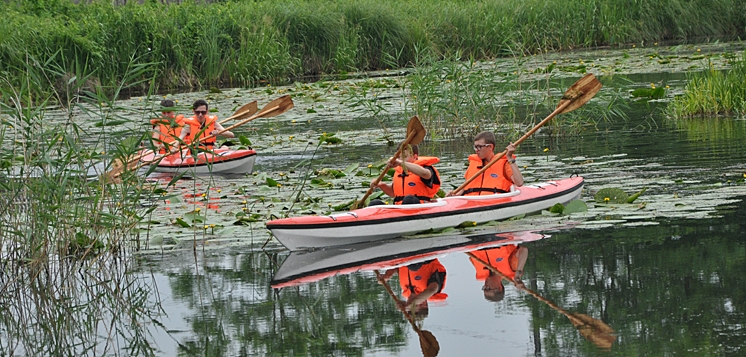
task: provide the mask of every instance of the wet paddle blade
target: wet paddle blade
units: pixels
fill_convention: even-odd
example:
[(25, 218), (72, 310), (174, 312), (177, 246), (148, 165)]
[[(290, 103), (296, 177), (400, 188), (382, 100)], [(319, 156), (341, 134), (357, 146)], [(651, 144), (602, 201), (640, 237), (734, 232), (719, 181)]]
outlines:
[(423, 356), (428, 357), (434, 357), (438, 355), (440, 348), (439, 344), (437, 340), (433, 334), (425, 330), (421, 330), (419, 334), (420, 344)]
[(571, 86), (564, 94), (557, 107), (558, 108), (564, 105), (568, 102), (571, 102), (558, 114), (566, 113), (576, 109), (582, 106), (595, 96), (602, 87), (602, 85), (592, 73), (589, 73), (583, 77)]

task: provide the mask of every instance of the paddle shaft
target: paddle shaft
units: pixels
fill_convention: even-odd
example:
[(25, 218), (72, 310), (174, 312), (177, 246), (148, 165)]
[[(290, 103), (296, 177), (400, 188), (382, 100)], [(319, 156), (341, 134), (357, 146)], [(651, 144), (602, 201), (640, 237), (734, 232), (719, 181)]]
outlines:
[[(564, 109), (570, 105), (574, 101), (567, 101), (560, 105), (548, 116), (516, 141), (513, 143), (516, 147), (533, 134), (555, 116), (562, 113)], [(470, 177), (460, 186), (453, 191), (458, 192), (464, 189), (469, 184), (486, 171), (500, 159), (507, 154), (507, 150), (497, 154), (485, 165), (480, 170)]]
[[(388, 293), (391, 297), (393, 299), (398, 302), (398, 299), (396, 295), (391, 288), (388, 283), (383, 277), (381, 273), (377, 270), (375, 270), (375, 273), (377, 277), (382, 283)], [(403, 312), (409, 322), (418, 334), (420, 334), (420, 330), (419, 329), (416, 325), (411, 315), (405, 312)]]
[[(558, 306), (554, 303), (552, 301), (548, 300), (532, 290), (527, 288), (525, 286), (520, 289), (525, 291), (539, 300), (545, 303), (554, 309), (567, 317), (572, 321), (574, 325), (578, 325), (578, 321), (582, 325), (584, 323), (575, 317), (569, 312)], [(475, 255), (469, 251), (465, 253), (487, 268), (494, 273), (498, 275), (502, 278), (509, 281), (515, 285), (516, 285), (515, 280), (510, 278), (491, 265)]]
[[(379, 175), (374, 182), (374, 183), (368, 190), (359, 202), (363, 203), (372, 193), (388, 171), (388, 166), (386, 166)], [(412, 131), (402, 143), (397, 151), (393, 157), (389, 161), (398, 159), (406, 145), (408, 145), (411, 140), (415, 137), (416, 133), (415, 131)]]

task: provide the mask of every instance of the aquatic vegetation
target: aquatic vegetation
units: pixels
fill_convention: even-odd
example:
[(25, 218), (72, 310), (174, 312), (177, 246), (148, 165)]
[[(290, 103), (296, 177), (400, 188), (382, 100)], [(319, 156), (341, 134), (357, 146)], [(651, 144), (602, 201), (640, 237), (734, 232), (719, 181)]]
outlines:
[[(0, 68), (11, 80), (10, 86), (21, 85), (17, 71), (28, 56), (44, 63), (51, 59), (67, 73), (74, 73), (74, 63), (86, 64), (94, 75), (88, 78), (87, 89), (120, 83), (127, 72), (127, 63), (119, 59), (133, 57), (144, 63), (158, 63), (140, 76), (148, 82), (127, 90), (145, 92), (152, 83), (159, 89), (255, 86), (332, 73), (345, 74), (356, 71), (403, 68), (418, 63), (425, 57), (444, 58), (458, 57), (472, 61), (487, 60), (505, 56), (522, 56), (600, 46), (640, 47), (665, 40), (691, 41), (743, 37), (746, 23), (742, 3), (737, 0), (704, 1), (667, 0), (658, 2), (509, 0), (497, 2), (438, 0), (434, 1), (348, 0), (331, 2), (316, 0), (241, 2), (129, 2), (125, 5), (108, 2), (29, 1), (13, 0), (0, 3), (0, 8), (9, 18), (0, 27)], [(581, 73), (593, 67), (588, 64), (577, 63), (572, 70)], [(54, 82), (58, 90), (65, 87), (65, 79)], [(671, 59), (655, 57), (663, 66)], [(48, 92), (48, 88), (38, 86), (37, 91)], [(550, 72), (550, 66), (543, 66), (544, 73)]]
[(698, 116), (736, 115), (743, 116), (746, 112), (746, 84), (743, 79), (746, 75), (746, 53), (739, 59), (731, 60), (732, 67), (726, 71), (717, 70), (710, 65), (708, 70), (692, 74), (682, 95), (677, 97), (669, 104), (668, 113), (675, 118)]

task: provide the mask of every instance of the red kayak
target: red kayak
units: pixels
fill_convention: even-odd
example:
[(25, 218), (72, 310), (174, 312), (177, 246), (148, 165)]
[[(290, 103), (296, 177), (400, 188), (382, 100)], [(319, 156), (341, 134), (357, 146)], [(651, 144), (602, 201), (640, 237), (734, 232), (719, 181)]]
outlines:
[(187, 148), (179, 152), (166, 155), (152, 153), (142, 157), (140, 162), (149, 163), (156, 166), (155, 171), (158, 172), (177, 173), (188, 172), (198, 175), (211, 174), (241, 174), (252, 173), (257, 154), (254, 149), (249, 149), (233, 150), (229, 148), (220, 148), (210, 152), (199, 152), (195, 158)]
[(449, 197), (437, 200), (431, 203), (404, 205), (380, 205), (324, 216), (306, 216), (273, 220), (266, 223), (267, 227), (282, 245), (293, 251), (383, 240), (414, 234), (432, 229), (436, 230), (457, 226), (465, 222), (481, 223), (505, 219), (546, 209), (557, 203), (566, 203), (580, 197), (584, 182), (582, 177), (576, 176), (571, 178), (523, 186), (512, 192), (492, 195)]

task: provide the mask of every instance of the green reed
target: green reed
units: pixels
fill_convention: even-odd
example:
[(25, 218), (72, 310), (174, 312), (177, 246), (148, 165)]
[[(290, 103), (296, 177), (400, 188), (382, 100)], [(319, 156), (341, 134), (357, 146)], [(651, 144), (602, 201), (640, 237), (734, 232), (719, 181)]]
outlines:
[(730, 70), (720, 71), (712, 69), (702, 72), (695, 73), (691, 75), (683, 94), (674, 98), (667, 108), (670, 115), (676, 118), (698, 116), (736, 115), (743, 116), (746, 112), (746, 83), (744, 79), (746, 75), (746, 53), (740, 59), (734, 58)]
[[(206, 3), (186, 2), (168, 4), (152, 1), (117, 6), (108, 1), (78, 2), (63, 0), (13, 0), (0, 3), (7, 19), (0, 26), (0, 69), (17, 87), (26, 52), (35, 58), (50, 58), (59, 50), (58, 64), (87, 63), (94, 74), (92, 80), (106, 86), (121, 82), (131, 56), (145, 63), (156, 63), (142, 78), (151, 78), (154, 85), (161, 89), (221, 86), (252, 86), (262, 82), (281, 82), (310, 75), (402, 67), (421, 62), (421, 57), (487, 59), (497, 57), (599, 46), (641, 44), (667, 40), (686, 42), (712, 38), (735, 38), (746, 34), (746, 5), (740, 0), (675, 0), (651, 1), (553, 0), (455, 1), (451, 0), (405, 1), (344, 0), (332, 2), (317, 0)], [(150, 86), (144, 83), (131, 89), (145, 92)]]
[[(110, 168), (112, 160), (129, 157), (138, 147), (142, 137), (123, 127), (132, 123), (132, 118), (120, 116), (114, 99), (131, 86), (140, 86), (152, 66), (132, 58), (127, 61), (123, 84), (103, 89), (95, 83), (88, 63), (70, 63), (65, 69), (54, 64), (60, 59), (39, 60), (29, 56), (21, 71), (23, 80), (15, 87), (5, 73), (0, 78), (7, 87), (2, 88), (0, 143), (0, 251), (3, 273), (0, 277), (0, 337), (0, 355), (153, 355), (154, 347), (147, 328), (157, 318), (160, 311), (150, 282), (132, 274), (130, 252), (139, 249), (140, 238), (135, 227), (152, 208), (143, 208), (140, 203), (153, 197), (153, 189), (142, 184), (132, 172), (125, 172), (120, 183), (101, 180), (98, 174)], [(86, 121), (102, 128), (98, 137), (91, 135)], [(42, 87), (54, 88), (47, 97), (35, 96)]]

